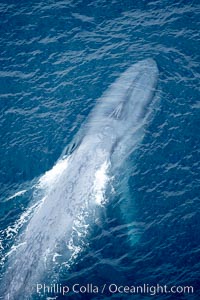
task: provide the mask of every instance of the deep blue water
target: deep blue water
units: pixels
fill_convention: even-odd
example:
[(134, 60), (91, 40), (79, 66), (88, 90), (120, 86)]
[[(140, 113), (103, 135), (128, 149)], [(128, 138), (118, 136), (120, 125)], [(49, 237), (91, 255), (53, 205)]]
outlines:
[[(150, 57), (156, 60), (159, 70), (158, 90), (160, 99), (154, 117), (146, 129), (145, 136), (137, 150), (132, 153), (129, 159), (129, 170), (131, 175), (129, 179), (130, 198), (127, 202), (127, 210), (131, 210), (130, 203), (134, 203), (133, 221), (140, 232), (140, 239), (131, 247), (127, 242), (127, 223), (120, 217), (119, 204), (123, 199), (120, 192), (108, 203), (102, 212), (98, 223), (92, 225), (88, 239), (88, 245), (81, 253), (69, 270), (61, 271), (59, 283), (72, 285), (77, 282), (81, 284), (91, 283), (99, 285), (115, 282), (120, 285), (152, 284), (189, 285), (194, 287), (194, 294), (156, 295), (158, 296), (114, 294), (112, 299), (172, 299), (195, 300), (200, 299), (200, 250), (199, 153), (200, 138), (199, 131), (200, 122), (199, 114), (200, 104), (199, 100), (200, 24), (200, 1), (128, 1), (118, 0), (106, 1), (102, 0), (90, 1), (86, 0), (48, 1), (0, 1), (0, 45), (1, 49), (0, 92), (1, 96), (0, 107), (0, 156), (0, 192), (0, 253), (2, 260), (2, 278), (4, 271), (4, 259), (19, 232), (8, 231), (29, 206), (33, 192), (32, 187), (41, 175), (53, 167), (63, 151), (73, 138), (95, 104), (97, 99), (124, 70), (137, 61)], [(86, 294), (65, 297), (69, 299), (105, 299), (112, 296), (107, 291), (102, 295)], [(15, 193), (24, 189), (28, 191), (22, 195), (11, 198)], [(45, 276), (50, 277), (51, 270)], [(22, 294), (20, 299), (27, 299)]]

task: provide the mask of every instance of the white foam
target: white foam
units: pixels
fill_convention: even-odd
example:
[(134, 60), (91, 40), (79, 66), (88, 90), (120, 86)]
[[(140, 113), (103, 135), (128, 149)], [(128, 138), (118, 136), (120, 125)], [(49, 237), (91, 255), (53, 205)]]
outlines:
[(106, 160), (96, 172), (95, 175), (94, 186), (94, 190), (95, 202), (99, 205), (103, 205), (105, 202), (105, 189), (107, 184), (109, 180), (109, 177), (107, 173), (109, 165), (109, 164)]
[(39, 205), (41, 203), (35, 203), (35, 204), (28, 208), (20, 217), (14, 224), (14, 225), (8, 227), (6, 231), (7, 235), (7, 237), (10, 237), (10, 235), (18, 233), (19, 229), (23, 226), (24, 223), (26, 223), (33, 212)]
[(38, 185), (39, 188), (47, 188), (47, 189), (52, 187), (58, 181), (65, 170), (67, 169), (68, 163), (70, 156), (67, 157), (58, 161), (56, 165), (50, 170), (45, 173), (40, 179)]

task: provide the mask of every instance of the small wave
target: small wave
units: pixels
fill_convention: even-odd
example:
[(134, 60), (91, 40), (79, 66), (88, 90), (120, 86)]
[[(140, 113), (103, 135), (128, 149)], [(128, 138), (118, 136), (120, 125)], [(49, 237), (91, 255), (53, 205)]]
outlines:
[(26, 190), (22, 190), (17, 192), (16, 193), (8, 198), (7, 197), (7, 201), (20, 196), (26, 193), (28, 191)]

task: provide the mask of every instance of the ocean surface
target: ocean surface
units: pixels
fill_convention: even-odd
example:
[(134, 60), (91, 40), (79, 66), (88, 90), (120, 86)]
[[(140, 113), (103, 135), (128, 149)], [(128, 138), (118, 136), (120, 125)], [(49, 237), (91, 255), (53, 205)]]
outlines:
[[(47, 268), (42, 282), (52, 283), (56, 282), (63, 286), (77, 284), (83, 285), (92, 284), (100, 287), (114, 283), (119, 286), (155, 285), (182, 286), (193, 286), (194, 293), (169, 293), (152, 295), (144, 293), (133, 294), (112, 293), (107, 289), (102, 293), (70, 293), (64, 297), (58, 293), (18, 295), (16, 299), (129, 299), (144, 300), (148, 299), (193, 300), (200, 300), (200, 203), (199, 199), (200, 185), (200, 133), (200, 97), (199, 90), (200, 66), (200, 2), (196, 1), (96, 0), (56, 0), (8, 1), (0, 0), (0, 46), (1, 50), (0, 65), (0, 158), (0, 277), (3, 284), (9, 255), (17, 245), (17, 239), (25, 229), (38, 204), (42, 201), (38, 189), (38, 182), (45, 178), (51, 182), (51, 173), (44, 174), (53, 168), (62, 156), (96, 104), (96, 102), (122, 72), (135, 63), (146, 58), (153, 58), (157, 63), (159, 71), (157, 91), (159, 100), (156, 104), (153, 117), (146, 127), (144, 137), (135, 149), (130, 153), (125, 167), (114, 179), (115, 193), (109, 195), (105, 205), (99, 208), (95, 221), (90, 223), (86, 234), (74, 248), (76, 254), (67, 262), (64, 253), (58, 254), (57, 264)], [(129, 189), (125, 197), (119, 184), (126, 175)], [(123, 202), (123, 213), (129, 215), (128, 219), (121, 216), (120, 206)]]

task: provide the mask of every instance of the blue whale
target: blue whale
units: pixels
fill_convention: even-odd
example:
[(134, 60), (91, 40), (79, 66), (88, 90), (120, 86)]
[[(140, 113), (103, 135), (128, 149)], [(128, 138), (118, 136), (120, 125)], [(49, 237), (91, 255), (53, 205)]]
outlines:
[(155, 61), (151, 59), (146, 59), (131, 66), (113, 83), (98, 101), (79, 134), (80, 138), (76, 138), (71, 144), (64, 156), (60, 158), (54, 167), (40, 178), (37, 187), (40, 191), (41, 197), (23, 232), (19, 235), (17, 244), (7, 257), (7, 268), (2, 283), (3, 299), (30, 299), (32, 293), (36, 292), (36, 283), (40, 283), (45, 273), (49, 268), (51, 261), (55, 261), (59, 256), (59, 243), (64, 240), (69, 261), (81, 250), (78, 243), (79, 237), (87, 233), (88, 219), (89, 212), (106, 203), (105, 191), (110, 179), (109, 171), (115, 172), (124, 162), (127, 156), (143, 135), (144, 127), (155, 92), (158, 76), (158, 69)]

